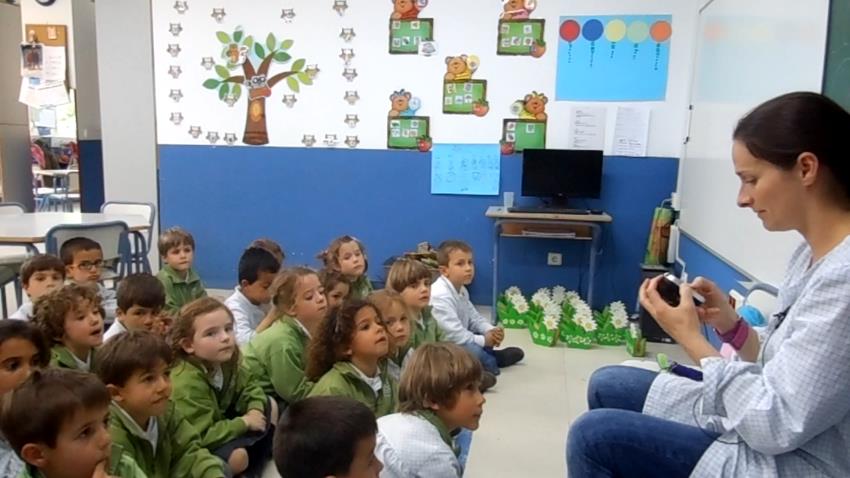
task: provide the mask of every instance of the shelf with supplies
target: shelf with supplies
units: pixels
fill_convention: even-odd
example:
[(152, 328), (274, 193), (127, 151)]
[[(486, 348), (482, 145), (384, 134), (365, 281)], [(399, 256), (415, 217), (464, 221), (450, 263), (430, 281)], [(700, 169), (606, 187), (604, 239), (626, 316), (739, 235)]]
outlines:
[(524, 238), (557, 239), (589, 241), (593, 239), (593, 233), (590, 226), (569, 224), (544, 224), (515, 222), (517, 223), (502, 224), (501, 237)]

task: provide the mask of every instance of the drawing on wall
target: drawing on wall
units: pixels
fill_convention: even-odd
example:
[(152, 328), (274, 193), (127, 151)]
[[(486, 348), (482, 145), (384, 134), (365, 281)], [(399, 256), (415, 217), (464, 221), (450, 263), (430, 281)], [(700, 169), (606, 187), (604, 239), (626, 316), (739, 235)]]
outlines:
[(502, 137), (500, 144), (502, 154), (511, 154), (522, 151), (527, 148), (536, 149), (542, 149), (546, 147), (547, 116), (546, 109), (548, 98), (545, 94), (533, 91), (523, 98), (514, 102), (509, 110), (517, 117), (504, 119)]
[(497, 55), (531, 56), (537, 58), (542, 57), (546, 50), (546, 44), (544, 40), (544, 34), (545, 20), (528, 18), (537, 5), (537, 0), (503, 0), (503, 11), (500, 16), (498, 27), (497, 48)]
[(306, 59), (296, 59), (287, 70), (272, 74), (272, 65), (288, 65), (292, 57), (288, 52), (293, 46), (293, 40), (287, 39), (279, 41), (273, 33), (269, 33), (264, 44), (254, 40), (253, 36), (245, 34), (239, 26), (232, 34), (220, 31), (215, 34), (222, 47), (220, 58), (221, 62), (216, 64), (214, 68), (217, 78), (210, 78), (202, 83), (205, 88), (217, 91), (219, 99), (232, 106), (242, 97), (243, 89), (247, 90), (248, 99), (246, 124), (242, 142), (251, 145), (263, 145), (269, 143), (266, 121), (266, 99), (272, 95), (272, 89), (283, 80), (294, 94), (299, 92), (301, 85), (312, 85), (315, 76), (305, 71)]
[(431, 18), (419, 18), (420, 11), (427, 6), (429, 0), (392, 0), (393, 8), (389, 22), (389, 54), (419, 54), (420, 44), (426, 42), (433, 42), (434, 22)]
[(421, 102), (419, 98), (413, 96), (411, 92), (402, 89), (393, 92), (389, 97), (391, 105), (388, 115), (387, 132), (387, 147), (393, 149), (417, 149), (423, 152), (430, 151), (432, 144), (430, 133), (430, 116), (416, 116), (417, 111), (421, 108)]
[(671, 15), (609, 15), (605, 16), (590, 16), (560, 17), (556, 91), (556, 99), (572, 101), (662, 101), (666, 96), (670, 43), (673, 32)]
[(443, 112), (450, 114), (473, 114), (480, 117), (485, 116), (489, 111), (489, 104), (487, 100), (487, 81), (472, 78), (480, 65), (480, 60), (476, 55), (446, 56), (446, 72), (444, 76), (443, 91)]

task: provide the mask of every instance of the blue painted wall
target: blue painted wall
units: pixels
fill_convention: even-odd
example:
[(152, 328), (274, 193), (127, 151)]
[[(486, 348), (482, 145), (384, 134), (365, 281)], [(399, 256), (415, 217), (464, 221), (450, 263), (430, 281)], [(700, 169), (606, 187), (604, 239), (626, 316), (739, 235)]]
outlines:
[[(209, 288), (231, 288), (235, 283), (237, 262), (242, 249), (253, 239), (263, 235), (277, 239), (287, 252), (287, 264), (319, 265), (313, 256), (341, 234), (354, 234), (366, 244), (370, 260), (369, 276), (374, 280), (383, 280), (385, 259), (414, 249), (418, 242), (429, 241), (434, 245), (450, 237), (468, 241), (476, 252), (477, 276), (469, 291), (475, 303), (489, 304), (491, 300), (493, 223), (483, 215), (488, 206), (501, 204), (501, 197), (446, 196), (430, 194), (430, 155), (406, 151), (186, 146), (159, 146), (161, 228), (180, 225), (192, 232), (197, 240), (196, 267)], [(597, 308), (614, 299), (634, 304), (653, 209), (675, 189), (678, 167), (677, 159), (605, 157), (602, 198), (576, 202), (575, 206), (604, 209), (615, 218), (605, 230), (597, 280)], [(531, 293), (537, 287), (561, 284), (571, 289), (586, 281), (588, 244), (572, 241), (503, 238), (500, 269), (500, 289), (515, 284)], [(502, 157), (501, 191), (520, 192), (521, 155)], [(546, 252), (564, 252), (564, 267), (546, 267)], [(517, 204), (534, 204), (537, 199), (517, 197)]]
[(104, 184), (103, 165), (102, 144), (102, 140), (79, 140), (80, 158), (79, 157), (80, 170), (81, 206), (82, 212), (99, 212), (100, 208), (104, 201)]

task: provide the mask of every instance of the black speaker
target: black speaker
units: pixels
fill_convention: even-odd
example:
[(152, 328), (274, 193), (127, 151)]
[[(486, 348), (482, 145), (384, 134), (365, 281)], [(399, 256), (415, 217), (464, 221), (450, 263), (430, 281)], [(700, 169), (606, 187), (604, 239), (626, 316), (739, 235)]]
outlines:
[[(649, 342), (664, 343), (674, 344), (675, 342), (658, 324), (655, 320), (644, 308), (639, 305), (638, 308), (640, 325), (642, 334)], [(641, 265), (642, 275), (642, 281), (648, 279), (661, 275), (671, 271), (663, 266), (655, 266)]]

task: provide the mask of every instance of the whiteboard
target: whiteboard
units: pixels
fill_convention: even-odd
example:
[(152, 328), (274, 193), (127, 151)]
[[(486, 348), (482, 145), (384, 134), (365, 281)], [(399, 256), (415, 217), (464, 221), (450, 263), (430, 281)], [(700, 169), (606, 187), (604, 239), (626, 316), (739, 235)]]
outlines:
[(761, 102), (787, 92), (803, 90), (820, 92), (823, 77), (829, 4), (827, 0), (715, 0), (705, 5), (699, 14), (694, 71), (691, 88), (691, 115), (689, 133), (679, 177), (681, 204), (680, 226), (682, 231), (750, 278), (776, 286), (781, 283), (789, 256), (802, 239), (797, 232), (767, 232), (752, 210), (737, 208), (736, 201), (739, 184), (731, 159), (732, 134), (738, 120)]

